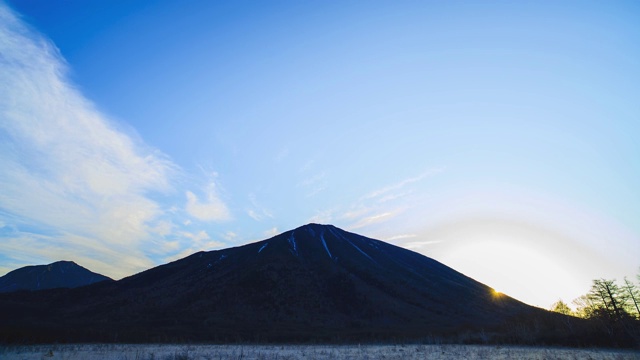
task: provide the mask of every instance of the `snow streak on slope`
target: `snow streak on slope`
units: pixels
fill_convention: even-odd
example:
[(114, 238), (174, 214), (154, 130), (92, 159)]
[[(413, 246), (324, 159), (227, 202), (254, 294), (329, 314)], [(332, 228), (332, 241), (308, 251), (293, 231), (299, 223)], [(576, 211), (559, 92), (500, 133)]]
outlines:
[(325, 230), (321, 231), (320, 236), (321, 240), (326, 251), (331, 259), (333, 259), (333, 257), (327, 246), (326, 241), (324, 237), (324, 231)]
[(337, 238), (341, 238), (346, 241), (357, 250), (362, 254), (368, 258), (373, 262), (377, 264), (377, 262), (370, 256), (362, 250), (356, 245), (347, 238), (336, 232), (331, 228), (329, 228), (329, 231)]
[(306, 229), (307, 232), (313, 237), (315, 237), (315, 232), (311, 226), (307, 226)]
[(288, 241), (292, 248), (290, 250), (294, 255), (298, 256), (297, 245), (295, 241), (294, 232), (295, 231), (291, 231), (291, 235)]
[(265, 243), (258, 251), (259, 254), (263, 249), (267, 247), (268, 243)]

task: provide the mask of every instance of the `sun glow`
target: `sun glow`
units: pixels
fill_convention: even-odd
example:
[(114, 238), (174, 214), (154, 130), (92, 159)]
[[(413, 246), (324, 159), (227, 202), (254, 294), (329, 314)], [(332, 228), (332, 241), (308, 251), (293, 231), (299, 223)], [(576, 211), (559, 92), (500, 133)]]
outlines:
[[(493, 219), (479, 219), (466, 221), (462, 220), (426, 235), (427, 238), (436, 238), (443, 241), (432, 247), (430, 254), (445, 264), (491, 287), (494, 295), (504, 294), (532, 305), (546, 308), (559, 296), (570, 299), (576, 298), (584, 286), (576, 280), (568, 268), (584, 269), (584, 262), (570, 262), (566, 254), (572, 253), (584, 254), (579, 248), (572, 245), (570, 240), (559, 234), (527, 224)], [(553, 249), (548, 248), (549, 243), (553, 243)]]
[(498, 290), (494, 289), (492, 289), (491, 295), (494, 300), (498, 300), (502, 298), (504, 295), (504, 293)]
[[(535, 297), (535, 289), (544, 288), (539, 282), (557, 276), (561, 272), (548, 261), (548, 257), (538, 252), (536, 248), (506, 240), (485, 239), (474, 243), (466, 243), (458, 248), (450, 261), (454, 268), (460, 268), (463, 273), (473, 274), (476, 279), (490, 286), (495, 286), (493, 293), (496, 297), (503, 295), (505, 290), (509, 296), (530, 301)], [(535, 302), (531, 305), (545, 306), (545, 303)]]

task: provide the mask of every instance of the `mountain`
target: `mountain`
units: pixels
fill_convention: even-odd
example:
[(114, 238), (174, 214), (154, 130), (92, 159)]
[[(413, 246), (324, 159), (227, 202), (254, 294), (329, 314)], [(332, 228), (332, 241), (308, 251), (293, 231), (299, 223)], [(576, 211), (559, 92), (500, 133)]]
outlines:
[(0, 292), (10, 292), (22, 290), (29, 290), (31, 291), (58, 288), (74, 288), (112, 279), (100, 274), (95, 273), (71, 261), (59, 261), (46, 265), (27, 266), (10, 272), (0, 278)]
[(129, 342), (170, 341), (343, 341), (413, 339), (456, 334), (466, 331), (498, 331), (515, 319), (545, 317), (548, 312), (527, 305), (505, 295), (497, 294), (490, 288), (428, 257), (387, 243), (344, 231), (331, 225), (309, 224), (260, 242), (222, 250), (196, 253), (180, 260), (159, 266), (116, 282), (105, 282), (75, 289), (0, 294), (0, 341), (125, 341)]

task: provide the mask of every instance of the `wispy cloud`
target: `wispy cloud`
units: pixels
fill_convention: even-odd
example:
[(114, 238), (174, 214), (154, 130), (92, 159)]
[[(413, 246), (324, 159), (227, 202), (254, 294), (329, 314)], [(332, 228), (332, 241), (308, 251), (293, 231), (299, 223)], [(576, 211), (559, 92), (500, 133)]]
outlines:
[(255, 194), (251, 193), (248, 197), (251, 205), (251, 207), (246, 211), (248, 216), (257, 221), (262, 221), (266, 218), (272, 218), (274, 217), (271, 211), (259, 203)]
[[(0, 222), (16, 228), (13, 232), (0, 234), (0, 253), (18, 262), (28, 259), (43, 261), (70, 259), (114, 277), (127, 275), (153, 265), (145, 246), (165, 236), (180, 236), (180, 232), (167, 217), (169, 212), (156, 199), (172, 190), (174, 175), (181, 171), (165, 155), (135, 140), (104, 115), (67, 80), (65, 63), (55, 46), (27, 26), (5, 4), (0, 3), (0, 169)], [(200, 220), (216, 220), (229, 218), (228, 208), (216, 197), (215, 188), (211, 184), (201, 201), (193, 192), (187, 192), (187, 212)], [(193, 238), (203, 243), (203, 234), (196, 232)]]
[(279, 232), (276, 226), (272, 228), (267, 230), (263, 232), (263, 235), (266, 237), (272, 237), (278, 234)]
[(305, 197), (313, 197), (327, 188), (327, 176), (325, 172), (319, 172), (304, 179), (298, 183), (298, 187), (304, 188), (305, 192)]
[(393, 241), (405, 239), (414, 238), (418, 235), (414, 234), (399, 234), (397, 235), (396, 235), (385, 238), (385, 241)]
[(232, 231), (226, 231), (222, 236), (226, 241), (231, 242), (238, 238), (238, 234)]
[(334, 217), (335, 210), (327, 210), (323, 211), (319, 211), (314, 215), (310, 218), (309, 218), (307, 222), (311, 223), (315, 223), (326, 224), (331, 223)]
[(310, 159), (303, 164), (299, 169), (299, 173), (303, 175), (303, 177), (297, 184), (298, 188), (302, 189), (306, 198), (310, 198), (315, 196), (328, 188), (328, 178), (326, 172), (322, 170), (318, 170), (317, 168), (315, 159)]
[(442, 172), (442, 169), (431, 169), (417, 176), (405, 179), (396, 183), (392, 185), (386, 186), (379, 189), (373, 191), (367, 194), (363, 198), (364, 200), (373, 199), (377, 199), (382, 202), (395, 199), (407, 194), (411, 193), (403, 190), (405, 188), (409, 185), (420, 181), (426, 178)]
[(204, 200), (199, 199), (193, 192), (187, 190), (186, 194), (187, 202), (185, 208), (188, 214), (198, 220), (210, 222), (211, 221), (226, 221), (231, 219), (231, 215), (229, 210), (225, 203), (220, 198), (216, 189), (216, 184), (213, 178), (204, 190)]
[[(409, 242), (402, 244), (404, 248), (405, 247), (409, 249), (415, 249), (420, 250), (427, 246), (440, 243), (443, 241), (441, 240), (425, 240), (423, 241), (417, 241)], [(406, 237), (394, 237), (391, 239), (395, 240), (399, 240), (404, 238)], [(410, 237), (416, 237), (416, 235), (414, 235)]]
[(369, 216), (364, 217), (360, 219), (356, 222), (349, 226), (349, 230), (354, 230), (362, 228), (371, 225), (386, 221), (395, 216), (400, 212), (396, 210), (394, 211), (386, 211), (381, 213), (377, 213)]
[(299, 172), (304, 173), (308, 172), (313, 169), (315, 163), (315, 159), (311, 159), (307, 161), (299, 168)]
[(257, 221), (262, 221), (263, 217), (256, 212), (256, 211), (252, 209), (248, 209), (250, 210), (247, 210), (247, 215), (253, 219)]
[(348, 222), (347, 228), (351, 230), (356, 230), (383, 223), (395, 218), (412, 207), (412, 202), (411, 197), (416, 190), (416, 185), (420, 182), (443, 171), (440, 169), (431, 169), (416, 176), (404, 179), (393, 184), (379, 188), (364, 195), (348, 207), (339, 218)]
[(201, 251), (208, 251), (218, 249), (226, 245), (222, 242), (213, 240), (206, 231), (202, 230), (196, 232), (181, 231), (176, 235), (181, 239), (179, 248), (180, 250), (172, 255), (163, 258), (165, 262), (172, 261), (183, 258), (196, 252)]

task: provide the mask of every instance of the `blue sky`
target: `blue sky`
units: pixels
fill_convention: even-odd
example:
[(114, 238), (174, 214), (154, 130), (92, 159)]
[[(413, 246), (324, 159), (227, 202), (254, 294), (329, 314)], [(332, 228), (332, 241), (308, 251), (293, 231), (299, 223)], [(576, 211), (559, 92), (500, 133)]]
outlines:
[(588, 290), (591, 279), (633, 277), (640, 267), (640, 79), (640, 6), (635, 2), (436, 2), (420, 1), (344, 2), (76, 1), (54, 2), (29, 0), (0, 3), (0, 233), (0, 275), (20, 266), (68, 259), (117, 279), (194, 252), (247, 244), (310, 222), (328, 223), (418, 251), (529, 304), (547, 307), (559, 298), (570, 301)]

